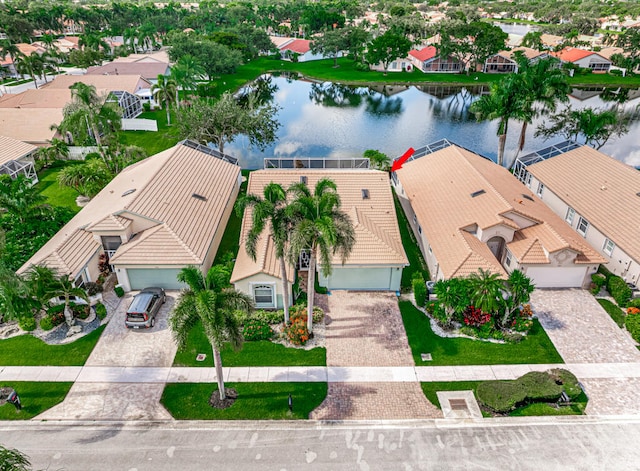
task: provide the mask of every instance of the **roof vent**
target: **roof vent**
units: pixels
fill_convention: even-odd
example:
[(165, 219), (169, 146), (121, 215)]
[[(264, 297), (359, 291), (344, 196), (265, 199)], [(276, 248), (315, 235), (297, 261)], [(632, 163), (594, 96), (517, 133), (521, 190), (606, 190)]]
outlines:
[(474, 198), (481, 195), (486, 193), (487, 192), (483, 189), (476, 191), (470, 194), (471, 197)]
[(121, 196), (124, 197), (131, 194), (135, 192), (136, 190), (134, 187), (133, 189), (129, 189), (124, 192), (123, 192)]
[(307, 182), (307, 177), (305, 176), (300, 176), (300, 183), (305, 184), (306, 186)]
[(524, 194), (522, 194), (523, 198), (524, 198), (531, 201), (535, 202), (535, 201), (531, 196)]
[(363, 189), (361, 190), (362, 194), (362, 199), (369, 199), (369, 190), (367, 189)]
[(207, 198), (205, 196), (195, 193), (193, 193), (192, 196), (193, 197), (199, 200), (203, 201), (207, 201)]

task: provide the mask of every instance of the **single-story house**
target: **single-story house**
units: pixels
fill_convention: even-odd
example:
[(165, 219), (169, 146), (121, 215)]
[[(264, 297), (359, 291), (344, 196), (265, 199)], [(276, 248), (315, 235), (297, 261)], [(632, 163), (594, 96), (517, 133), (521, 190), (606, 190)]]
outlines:
[[(311, 51), (311, 40), (293, 38), (289, 38), (284, 41), (276, 41), (276, 46), (280, 53), (282, 60), (291, 60), (295, 57), (298, 62), (303, 62), (315, 60), (319, 60), (324, 58), (322, 54), (313, 54)], [(338, 52), (338, 57), (342, 56), (342, 52)]]
[(149, 53), (143, 53), (131, 54), (125, 57), (114, 58), (112, 62), (119, 63), (124, 62), (131, 63), (129, 62), (144, 63), (170, 63), (169, 55), (164, 49), (159, 51)]
[(87, 70), (87, 75), (105, 75), (113, 77), (119, 75), (130, 75), (141, 76), (152, 84), (156, 84), (158, 75), (170, 75), (170, 64), (156, 61), (124, 62), (110, 62), (100, 66), (89, 67)]
[(443, 140), (417, 150), (401, 169), (392, 174), (392, 182), (416, 237), (434, 280), (465, 277), (481, 269), (504, 276), (515, 269), (522, 270), (538, 288), (582, 287), (590, 282), (590, 277), (604, 259), (570, 228), (533, 193), (525, 189), (509, 171), (486, 158)]
[(526, 47), (518, 47), (508, 51), (501, 51), (493, 55), (486, 59), (483, 69), (483, 72), (488, 73), (503, 73), (518, 72), (518, 65), (515, 59), (516, 52), (521, 52), (528, 60), (530, 64), (550, 57), (548, 53), (539, 51)]
[[(18, 77), (17, 69), (13, 59), (8, 54), (3, 57), (0, 57), (0, 66), (3, 70), (4, 74), (13, 77)], [(15, 44), (20, 54), (27, 56), (36, 53), (40, 55), (45, 54), (43, 53), (47, 50), (43, 47), (41, 47), (36, 44), (20, 43)]]
[(600, 152), (588, 146), (582, 146), (569, 141), (519, 158), (515, 168), (517, 177), (534, 192), (561, 218), (604, 257), (607, 268), (630, 283), (640, 285), (640, 171)]
[(24, 273), (33, 265), (46, 265), (62, 273), (69, 273), (77, 285), (96, 280), (99, 274), (98, 262), (101, 254), (106, 253), (108, 261), (125, 291), (141, 289), (148, 286), (157, 286), (169, 289), (182, 288), (176, 277), (180, 270), (187, 266), (196, 266), (205, 274), (212, 264), (239, 191), (241, 172), (235, 159), (190, 141), (183, 141), (175, 146), (128, 167), (119, 174), (50, 240), (19, 269), (18, 273)]
[(22, 175), (29, 179), (34, 184), (38, 182), (38, 178), (34, 166), (34, 155), (38, 148), (36, 146), (8, 137), (0, 135), (0, 175), (8, 175), (14, 180), (18, 175)]
[(464, 70), (464, 64), (452, 57), (450, 57), (443, 59), (437, 53), (437, 48), (433, 46), (427, 46), (418, 50), (411, 50), (409, 53), (409, 58), (414, 67), (419, 70), (426, 73), (432, 72), (447, 73), (458, 73)]
[[(318, 280), (320, 285), (331, 290), (349, 289), (354, 290), (399, 291), (402, 270), (408, 263), (401, 241), (388, 174), (377, 170), (361, 169), (293, 169), (268, 169), (255, 171), (250, 174), (247, 193), (261, 196), (266, 185), (272, 182), (278, 183), (287, 189), (292, 183), (304, 182), (312, 189), (321, 178), (328, 178), (335, 182), (341, 199), (341, 209), (349, 215), (354, 226), (356, 241), (352, 251), (344, 265), (337, 255), (332, 261), (332, 273), (326, 278), (318, 269)], [(245, 241), (252, 222), (252, 213), (249, 208), (243, 216), (239, 251), (231, 279), (237, 289), (252, 296), (260, 308), (282, 308), (283, 304), (280, 262), (276, 257), (273, 242), (265, 231), (258, 244), (256, 262), (251, 259), (245, 249)], [(302, 254), (297, 268), (287, 264), (287, 276), (290, 281), (294, 281), (295, 268), (308, 271), (308, 254)]]
[(595, 73), (607, 73), (613, 63), (608, 59), (595, 52), (576, 48), (568, 47), (551, 54), (559, 59), (564, 63), (571, 63), (577, 65), (578, 67), (591, 69)]
[(548, 49), (554, 49), (561, 45), (565, 40), (563, 36), (554, 35), (550, 34), (543, 33), (540, 37), (542, 44)]

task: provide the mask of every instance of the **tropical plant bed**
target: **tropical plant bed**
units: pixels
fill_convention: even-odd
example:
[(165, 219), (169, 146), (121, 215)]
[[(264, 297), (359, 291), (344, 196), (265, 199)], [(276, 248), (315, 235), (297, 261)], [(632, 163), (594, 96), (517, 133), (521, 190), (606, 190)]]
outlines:
[[(568, 405), (560, 405), (556, 403), (534, 403), (521, 406), (509, 412), (507, 416), (545, 416), (568, 415), (583, 415), (588, 401), (587, 397), (583, 392)], [(421, 383), (421, 387), (428, 400), (437, 407), (441, 408), (437, 395), (438, 391), (459, 391), (472, 390), (477, 398), (476, 392), (477, 388), (482, 382), (480, 381), (467, 381), (463, 382), (435, 382)], [(483, 408), (480, 409), (484, 417), (504, 416), (504, 414), (497, 415), (490, 412)]]
[(47, 410), (63, 401), (67, 394), (73, 383), (67, 382), (17, 382), (13, 381), (0, 384), (0, 387), (7, 386), (13, 388), (19, 395), (22, 407), (22, 410), (18, 411), (12, 404), (6, 403), (0, 407), (0, 420), (28, 420)]
[[(212, 393), (217, 392), (217, 384), (207, 383), (177, 383), (167, 384), (161, 398), (161, 402), (175, 419), (184, 420), (276, 420), (307, 419), (311, 411), (318, 407), (326, 397), (327, 391), (327, 384), (323, 382), (317, 383), (226, 383), (224, 387), (235, 389), (237, 397), (230, 407), (223, 409), (214, 408), (209, 403)], [(289, 410), (289, 394), (292, 399), (292, 411)]]
[(105, 328), (103, 326), (71, 343), (62, 345), (50, 345), (31, 335), (23, 335), (0, 341), (0, 366), (83, 366)]
[[(444, 338), (437, 335), (433, 332), (429, 318), (409, 301), (401, 301), (399, 305), (408, 340), (416, 365), (421, 366), (478, 365), (544, 363), (542, 364), (563, 363), (562, 359), (537, 319), (533, 319), (531, 329), (524, 339), (517, 343), (496, 343), (486, 342), (465, 338)], [(424, 353), (431, 353), (432, 360), (424, 363), (420, 355)]]

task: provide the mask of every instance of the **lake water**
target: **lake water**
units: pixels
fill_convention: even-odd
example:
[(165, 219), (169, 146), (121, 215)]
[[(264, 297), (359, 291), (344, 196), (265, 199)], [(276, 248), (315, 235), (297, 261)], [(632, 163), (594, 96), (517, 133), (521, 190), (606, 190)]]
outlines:
[[(264, 157), (361, 157), (366, 149), (377, 149), (395, 159), (410, 147), (417, 148), (443, 138), (495, 160), (497, 152), (497, 122), (476, 122), (468, 110), (470, 105), (483, 91), (481, 87), (470, 88), (421, 86), (402, 87), (380, 86), (375, 89), (343, 86), (330, 83), (321, 84), (272, 76), (266, 95), (272, 95), (274, 103), (281, 107), (277, 117), (281, 125), (275, 143), (262, 151), (250, 147), (247, 140), (242, 136), (225, 146), (225, 152), (238, 158), (243, 168), (262, 168)], [(640, 121), (635, 120), (630, 127), (630, 132), (621, 138), (611, 140), (600, 150), (632, 166), (640, 166)], [(612, 106), (599, 99), (598, 90), (576, 90), (570, 98), (572, 106), (576, 108), (588, 106), (595, 107)], [(564, 139), (560, 137), (546, 141), (533, 136), (539, 120), (529, 127), (523, 155)], [(506, 163), (513, 159), (521, 124), (511, 120), (505, 153)], [(625, 109), (636, 110), (640, 101), (640, 92), (636, 90), (629, 94), (635, 98), (620, 106)]]

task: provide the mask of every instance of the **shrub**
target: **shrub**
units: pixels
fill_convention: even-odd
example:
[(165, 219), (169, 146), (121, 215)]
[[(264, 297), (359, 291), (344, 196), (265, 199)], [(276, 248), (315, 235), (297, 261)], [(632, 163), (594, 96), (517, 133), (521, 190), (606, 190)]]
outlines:
[(47, 313), (50, 315), (61, 313), (64, 311), (64, 304), (60, 304), (51, 306), (47, 309)]
[(42, 330), (48, 331), (52, 329), (53, 327), (53, 323), (50, 317), (48, 316), (44, 316), (40, 321), (40, 326)]
[(631, 307), (640, 308), (640, 298), (637, 298), (632, 300), (627, 303), (627, 307)]
[(632, 306), (627, 308), (627, 314), (630, 315), (635, 315), (640, 314), (640, 308), (634, 307)]
[(484, 406), (491, 409), (496, 412), (507, 412), (516, 408), (518, 404), (522, 403), (526, 397), (526, 393), (516, 379), (515, 381), (488, 381), (479, 384), (476, 390), (477, 400)]
[(466, 325), (474, 327), (479, 327), (487, 323), (491, 320), (491, 315), (488, 313), (484, 313), (480, 308), (476, 308), (473, 306), (468, 306), (465, 310), (463, 314), (463, 321)]
[(627, 302), (631, 299), (632, 291), (631, 289), (622, 278), (614, 275), (611, 275), (607, 280), (607, 290), (614, 299), (619, 306), (624, 307), (626, 306)]
[(640, 314), (634, 314), (626, 316), (625, 323), (626, 328), (629, 332), (634, 340), (640, 343)]
[(534, 402), (541, 402), (557, 400), (563, 391), (562, 385), (557, 383), (548, 372), (532, 371), (519, 378), (518, 381), (525, 391), (527, 399)]
[(548, 371), (548, 372), (555, 381), (561, 383), (564, 391), (572, 400), (577, 398), (583, 392), (579, 382), (577, 378), (574, 374), (567, 370), (563, 369), (553, 369)]
[(151, 109), (151, 104), (148, 102), (144, 102), (142, 106), (143, 106), (143, 110), (146, 112), (149, 112)]
[(97, 317), (101, 320), (105, 319), (107, 315), (107, 310), (104, 304), (98, 302), (95, 306), (95, 310)]
[(100, 284), (93, 282), (89, 282), (85, 284), (85, 289), (89, 297), (90, 296), (94, 296), (99, 293), (103, 292), (103, 288)]
[[(290, 321), (293, 323), (294, 320), (300, 319), (304, 319), (305, 323), (307, 320), (307, 305), (294, 305), (290, 310)], [(313, 323), (317, 323), (321, 322), (324, 317), (324, 311), (320, 307), (314, 306), (313, 311)]]
[(592, 283), (598, 287), (599, 288), (603, 287), (606, 284), (607, 278), (606, 276), (600, 273), (595, 273), (591, 275), (591, 277)]
[(29, 332), (35, 330), (37, 325), (36, 320), (32, 317), (24, 316), (26, 317), (21, 317), (18, 322), (19, 327), (23, 330)]
[(422, 307), (426, 305), (427, 290), (424, 278), (420, 272), (415, 272), (412, 278), (412, 286), (415, 298), (416, 305)]
[(306, 319), (301, 318), (303, 317), (299, 317), (293, 320), (289, 326), (285, 326), (285, 333), (290, 342), (294, 344), (294, 345), (304, 346), (309, 339), (309, 334), (306, 323)]
[(50, 317), (53, 326), (56, 326), (61, 324), (66, 321), (65, 320), (64, 314), (63, 310), (58, 312), (52, 313), (49, 314), (49, 319)]
[(120, 286), (115, 286), (114, 289), (115, 294), (119, 297), (123, 297), (124, 295), (124, 289)]
[(251, 316), (251, 318), (260, 320), (268, 324), (276, 324), (280, 323), (284, 321), (284, 310), (260, 310), (254, 312)]
[(273, 332), (270, 327), (269, 324), (259, 319), (252, 318), (248, 319), (243, 328), (243, 336), (246, 341), (254, 341), (267, 340), (271, 338), (273, 334)]
[(70, 307), (74, 317), (81, 319), (86, 319), (89, 317), (90, 311), (90, 306), (85, 304), (76, 305), (74, 304), (70, 304)]
[(196, 94), (201, 97), (214, 97), (216, 94), (216, 89), (217, 85), (212, 82), (208, 82), (204, 83), (199, 83), (196, 88)]
[(612, 69), (611, 71), (610, 69), (608, 73), (611, 75), (618, 76), (622, 76), (622, 71), (618, 69)]

